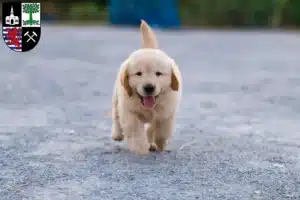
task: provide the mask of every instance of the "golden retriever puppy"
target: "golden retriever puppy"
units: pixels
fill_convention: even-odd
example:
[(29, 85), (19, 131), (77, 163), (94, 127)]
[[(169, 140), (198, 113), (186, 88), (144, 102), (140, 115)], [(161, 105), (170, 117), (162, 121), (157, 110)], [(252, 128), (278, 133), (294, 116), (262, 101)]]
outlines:
[(161, 152), (165, 149), (168, 140), (172, 134), (177, 111), (181, 99), (182, 85), (182, 80), (180, 71), (175, 62), (164, 52), (158, 49), (158, 43), (155, 34), (145, 21), (141, 20), (140, 28), (142, 39), (142, 48), (135, 51), (122, 63), (118, 73), (114, 87), (114, 92), (112, 100), (112, 139), (119, 141), (126, 139), (128, 143), (129, 149), (139, 155), (144, 155), (151, 151), (157, 150)]

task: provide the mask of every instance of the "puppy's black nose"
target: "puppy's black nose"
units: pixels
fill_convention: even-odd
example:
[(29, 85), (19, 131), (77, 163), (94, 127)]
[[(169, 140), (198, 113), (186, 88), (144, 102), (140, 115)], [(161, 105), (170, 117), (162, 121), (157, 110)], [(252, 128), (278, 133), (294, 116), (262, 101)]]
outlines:
[(147, 85), (143, 85), (145, 86), (143, 87), (146, 94), (151, 95), (152, 95), (155, 89), (155, 86), (151, 84), (145, 84)]

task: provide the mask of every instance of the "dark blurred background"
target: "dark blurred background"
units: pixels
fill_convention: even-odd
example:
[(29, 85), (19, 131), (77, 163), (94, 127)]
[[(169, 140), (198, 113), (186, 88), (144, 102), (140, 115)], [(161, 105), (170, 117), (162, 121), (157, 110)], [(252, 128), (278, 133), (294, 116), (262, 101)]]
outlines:
[(85, 24), (98, 23), (126, 25), (138, 25), (141, 18), (147, 20), (152, 26), (180, 28), (181, 27), (197, 27), (232, 28), (252, 28), (256, 27), (261, 28), (299, 28), (300, 24), (300, 0), (150, 0), (93, 0), (81, 2), (67, 1), (62, 2), (53, 0), (54, 1), (42, 2), (42, 20), (57, 23), (76, 23)]

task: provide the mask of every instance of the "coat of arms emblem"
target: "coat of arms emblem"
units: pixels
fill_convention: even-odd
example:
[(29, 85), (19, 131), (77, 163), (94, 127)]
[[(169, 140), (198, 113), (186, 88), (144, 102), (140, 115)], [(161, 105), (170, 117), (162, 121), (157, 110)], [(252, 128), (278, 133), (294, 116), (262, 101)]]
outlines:
[(36, 47), (40, 39), (41, 35), (41, 17), (40, 10), (41, 12), (41, 7), (40, 3), (29, 3), (14, 2), (10, 3), (2, 3), (2, 33), (3, 39), (7, 46), (11, 49), (17, 52), (26, 52), (31, 50)]

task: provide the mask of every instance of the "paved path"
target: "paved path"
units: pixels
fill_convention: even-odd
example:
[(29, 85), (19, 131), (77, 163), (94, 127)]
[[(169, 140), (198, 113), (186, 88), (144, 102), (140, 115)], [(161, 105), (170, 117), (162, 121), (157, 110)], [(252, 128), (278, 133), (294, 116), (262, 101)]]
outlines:
[(138, 157), (128, 151), (125, 144), (112, 142), (110, 138), (111, 119), (102, 115), (110, 106), (113, 82), (120, 63), (133, 50), (140, 46), (138, 30), (103, 28), (73, 28), (43, 27), (41, 41), (34, 51), (27, 53), (15, 53), (6, 48), (3, 42), (0, 51), (0, 191), (1, 200), (120, 200), (190, 200), (194, 199), (207, 200), (269, 200), (300, 199), (300, 36), (295, 33), (223, 32), (213, 32), (205, 31), (159, 32), (158, 37), (161, 42), (161, 47), (176, 59), (182, 70), (184, 82), (184, 93), (175, 133), (166, 153), (153, 153), (145, 157)]

